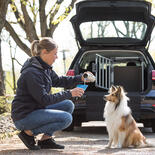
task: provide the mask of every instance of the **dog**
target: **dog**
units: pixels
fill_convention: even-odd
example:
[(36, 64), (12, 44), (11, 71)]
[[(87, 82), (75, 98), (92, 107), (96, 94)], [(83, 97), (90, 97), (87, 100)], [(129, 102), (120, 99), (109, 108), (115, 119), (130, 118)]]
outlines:
[(104, 116), (108, 133), (109, 137), (109, 142), (107, 146), (107, 148), (111, 148), (113, 143), (115, 148), (119, 148), (134, 147), (152, 147), (152, 144), (149, 144), (146, 140), (146, 139), (141, 132), (137, 126), (135, 121), (131, 114), (131, 110), (128, 105), (129, 98), (127, 97), (125, 92), (124, 91), (123, 87), (119, 86), (115, 87), (116, 86), (112, 86), (109, 91), (109, 95), (105, 95), (104, 99), (106, 100), (106, 104), (104, 110)]

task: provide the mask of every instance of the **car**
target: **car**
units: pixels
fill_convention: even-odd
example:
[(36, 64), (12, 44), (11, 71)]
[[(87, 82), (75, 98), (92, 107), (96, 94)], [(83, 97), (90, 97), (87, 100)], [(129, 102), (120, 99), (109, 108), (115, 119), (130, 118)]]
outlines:
[(81, 98), (72, 98), (75, 105), (75, 110), (73, 114), (73, 122), (66, 130), (70, 131), (74, 129), (74, 126), (81, 126), (82, 122), (95, 121), (104, 121), (103, 114), (106, 101), (102, 98), (108, 93), (109, 88), (113, 85), (119, 85), (123, 86), (130, 100), (128, 104), (132, 110), (132, 114), (136, 121), (144, 124), (144, 127), (151, 127), (153, 132), (155, 132), (155, 64), (151, 56), (148, 51), (151, 36), (155, 23), (155, 18), (151, 13), (151, 3), (143, 0), (103, 0), (85, 0), (76, 4), (76, 14), (70, 19), (75, 33), (77, 43), (79, 50), (72, 62), (67, 73), (67, 76), (73, 76), (90, 70), (95, 76), (97, 80), (93, 83), (86, 83), (88, 86), (84, 94)]

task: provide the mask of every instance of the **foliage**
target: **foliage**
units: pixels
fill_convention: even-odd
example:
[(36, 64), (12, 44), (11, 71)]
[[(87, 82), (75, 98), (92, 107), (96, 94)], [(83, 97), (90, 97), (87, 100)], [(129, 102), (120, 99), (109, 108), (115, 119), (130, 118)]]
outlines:
[(13, 137), (13, 136), (18, 134), (20, 132), (18, 130), (14, 130), (16, 131), (2, 133), (0, 135), (0, 140), (2, 140), (8, 137), (9, 138)]
[(5, 77), (8, 82), (9, 80), (9, 84), (6, 82), (5, 81), (6, 93), (7, 94), (9, 95), (1, 96), (0, 97), (0, 115), (2, 114), (4, 115), (8, 115), (6, 114), (10, 113), (11, 109), (11, 103), (14, 97), (13, 91), (11, 85), (13, 85), (12, 78), (11, 80), (12, 76), (11, 78), (11, 72), (6, 72), (6, 76)]
[(0, 114), (7, 113), (5, 112), (10, 112), (11, 108), (11, 106), (10, 102), (12, 101), (13, 97), (11, 96), (0, 96)]
[[(6, 94), (13, 95), (14, 95), (14, 91), (13, 82), (13, 77), (12, 72), (8, 71), (6, 71), (5, 74), (5, 82)], [(19, 73), (16, 73), (16, 81), (18, 79), (19, 75)], [(16, 82), (17, 84), (17, 81)]]
[(19, 131), (16, 129), (11, 118), (10, 112), (8, 113), (7, 111), (6, 113), (0, 114), (0, 126), (1, 124), (0, 131), (0, 140), (2, 140), (6, 138), (9, 138), (17, 134), (18, 134)]
[[(9, 6), (9, 10), (7, 14), (7, 19), (5, 22), (5, 27), (18, 46), (19, 47), (28, 55), (31, 56), (30, 47), (26, 46), (34, 40), (38, 40), (39, 37), (53, 37), (53, 34), (58, 25), (65, 19), (67, 18), (71, 11), (74, 6), (74, 3), (78, 0), (69, 0), (71, 1), (63, 0), (56, 0), (52, 1), (48, 0), (41, 0), (37, 1), (33, 0), (11, 0)], [(20, 35), (21, 33), (22, 31), (22, 36)], [(16, 18), (11, 18), (11, 17), (15, 17)]]

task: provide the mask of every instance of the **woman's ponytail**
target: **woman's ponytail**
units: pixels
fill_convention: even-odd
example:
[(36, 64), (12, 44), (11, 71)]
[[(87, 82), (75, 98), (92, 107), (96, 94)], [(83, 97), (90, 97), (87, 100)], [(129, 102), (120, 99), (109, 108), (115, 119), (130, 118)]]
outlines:
[(34, 56), (40, 56), (42, 50), (44, 49), (48, 50), (46, 51), (49, 52), (58, 47), (56, 43), (53, 39), (48, 37), (45, 37), (40, 40), (34, 40), (31, 44), (31, 55)]
[(39, 56), (41, 51), (39, 43), (39, 40), (34, 40), (31, 44), (31, 55), (34, 56)]

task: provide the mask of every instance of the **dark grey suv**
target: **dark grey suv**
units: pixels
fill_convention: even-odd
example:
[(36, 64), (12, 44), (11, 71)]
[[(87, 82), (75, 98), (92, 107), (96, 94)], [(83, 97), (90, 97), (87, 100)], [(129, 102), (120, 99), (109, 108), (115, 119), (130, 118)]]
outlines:
[(90, 70), (96, 77), (96, 81), (93, 83), (88, 83), (88, 87), (82, 98), (73, 98), (73, 102), (75, 103), (74, 119), (72, 125), (66, 130), (72, 130), (74, 126), (80, 126), (82, 122), (93, 121), (99, 121), (103, 120), (103, 112), (105, 104), (104, 97), (111, 85), (122, 85), (125, 89), (129, 98), (130, 98), (129, 105), (132, 109), (132, 113), (136, 121), (143, 123), (147, 127), (152, 127), (154, 133), (155, 131), (155, 65), (148, 51), (148, 47), (150, 40), (151, 34), (155, 24), (155, 17), (151, 13), (151, 3), (141, 0), (137, 1), (133, 0), (88, 0), (77, 3), (76, 8), (76, 15), (70, 19), (75, 32), (79, 50), (73, 61), (67, 74), (71, 76)]

